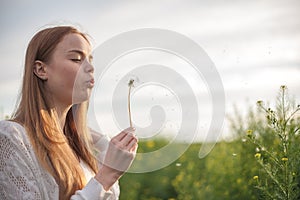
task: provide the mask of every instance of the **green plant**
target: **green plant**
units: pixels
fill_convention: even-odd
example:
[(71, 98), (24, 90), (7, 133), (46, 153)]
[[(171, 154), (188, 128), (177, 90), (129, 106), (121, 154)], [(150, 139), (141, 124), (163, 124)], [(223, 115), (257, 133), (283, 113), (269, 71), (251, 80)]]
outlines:
[(259, 198), (264, 199), (280, 199), (291, 200), (300, 198), (299, 174), (300, 172), (299, 167), (300, 147), (299, 143), (300, 121), (296, 114), (300, 111), (300, 106), (295, 106), (295, 103), (289, 98), (286, 86), (281, 86), (277, 100), (276, 107), (274, 110), (266, 106), (263, 101), (258, 101), (257, 104), (259, 111), (265, 115), (265, 119), (258, 119), (265, 122), (266, 126), (262, 129), (254, 125), (252, 129), (248, 129), (246, 134), (249, 141), (255, 146), (256, 152), (253, 159), (256, 159), (259, 167), (259, 172), (253, 176), (253, 179), (255, 186), (260, 192)]

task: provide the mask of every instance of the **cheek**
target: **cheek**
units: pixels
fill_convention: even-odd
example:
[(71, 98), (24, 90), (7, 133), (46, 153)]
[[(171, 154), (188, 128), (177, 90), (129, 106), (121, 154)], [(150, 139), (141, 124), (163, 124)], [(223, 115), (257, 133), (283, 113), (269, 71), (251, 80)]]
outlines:
[(73, 67), (74, 68), (68, 68), (68, 67), (63, 71), (66, 71), (62, 74), (64, 74), (62, 78), (66, 80), (66, 85), (70, 86), (68, 87), (73, 87), (75, 83), (76, 79), (80, 78), (79, 77), (79, 73), (78, 75), (79, 70), (78, 69)]

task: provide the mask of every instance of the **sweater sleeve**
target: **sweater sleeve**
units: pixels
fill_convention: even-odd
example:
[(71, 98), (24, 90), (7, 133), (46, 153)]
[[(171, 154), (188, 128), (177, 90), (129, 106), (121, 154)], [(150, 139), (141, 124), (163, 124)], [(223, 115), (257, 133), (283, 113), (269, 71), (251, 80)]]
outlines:
[(92, 178), (85, 187), (81, 190), (76, 191), (76, 192), (71, 198), (71, 200), (108, 200), (112, 199), (113, 193), (112, 191), (105, 191), (103, 187), (98, 181), (93, 178)]
[[(110, 139), (107, 135), (104, 135), (91, 129), (90, 130), (93, 141), (93, 144), (95, 155), (98, 161), (98, 164), (99, 168), (102, 167), (103, 162), (105, 158), (106, 154)], [(111, 199), (115, 200), (119, 199), (120, 191), (119, 183), (118, 181), (111, 187), (110, 191), (112, 192)]]

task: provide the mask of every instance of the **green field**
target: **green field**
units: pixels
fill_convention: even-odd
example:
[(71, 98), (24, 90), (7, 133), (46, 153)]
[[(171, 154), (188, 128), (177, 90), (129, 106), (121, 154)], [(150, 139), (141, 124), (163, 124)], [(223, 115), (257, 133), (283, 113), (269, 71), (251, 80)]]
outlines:
[[(221, 142), (217, 143), (209, 155), (202, 159), (199, 159), (198, 154), (201, 144), (192, 144), (179, 159), (163, 169), (153, 172), (137, 174), (133, 173), (125, 174), (120, 181), (121, 189), (121, 200), (169, 200), (173, 199), (184, 200), (225, 200), (278, 199), (291, 200), (296, 199), (300, 199), (300, 140), (299, 136), (300, 132), (300, 118), (299, 116), (300, 106), (296, 104), (294, 100), (290, 100), (287, 96), (285, 87), (281, 87), (276, 104), (274, 109), (270, 108), (261, 101), (258, 102), (258, 109), (249, 109), (247, 117), (241, 117), (238, 113), (231, 119), (231, 130), (236, 139), (230, 142)], [(159, 149), (167, 143), (163, 140), (140, 142), (138, 152), (148, 152)], [(158, 158), (152, 162), (161, 162)]]

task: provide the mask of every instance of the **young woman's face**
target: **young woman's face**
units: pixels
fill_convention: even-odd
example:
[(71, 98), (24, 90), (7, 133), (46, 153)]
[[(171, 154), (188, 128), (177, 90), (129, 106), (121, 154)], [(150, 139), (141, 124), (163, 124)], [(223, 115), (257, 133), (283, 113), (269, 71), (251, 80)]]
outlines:
[(56, 47), (54, 52), (47, 67), (47, 77), (48, 79), (46, 83), (57, 106), (68, 106), (73, 104), (82, 102), (88, 100), (91, 90), (94, 85), (94, 80), (93, 75), (94, 69), (91, 63), (92, 58), (91, 53), (91, 45), (79, 34), (73, 33), (65, 36), (61, 42)]

